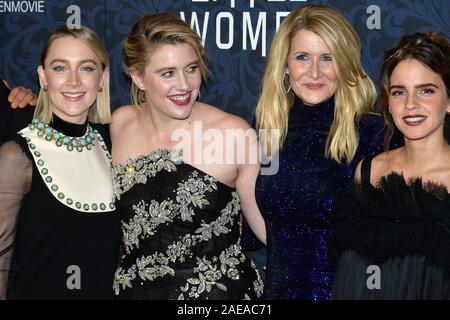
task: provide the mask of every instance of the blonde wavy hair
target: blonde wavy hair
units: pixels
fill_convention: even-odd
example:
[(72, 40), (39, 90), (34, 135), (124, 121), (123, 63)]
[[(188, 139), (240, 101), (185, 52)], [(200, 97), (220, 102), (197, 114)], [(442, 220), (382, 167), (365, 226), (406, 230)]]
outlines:
[[(143, 74), (151, 56), (161, 45), (168, 44), (173, 44), (186, 43), (191, 45), (196, 53), (198, 60), (199, 68), (202, 80), (206, 82), (208, 76), (207, 59), (205, 50), (202, 44), (201, 39), (195, 31), (190, 28), (187, 24), (175, 15), (168, 13), (157, 13), (145, 15), (134, 24), (129, 34), (124, 41), (124, 66), (128, 74), (133, 71), (137, 71), (139, 74)], [(131, 87), (131, 103), (136, 106), (146, 101), (145, 98), (145, 92), (141, 90), (132, 82)]]
[[(269, 129), (260, 131), (260, 136), (265, 154), (269, 157), (278, 150), (271, 142), (276, 141), (281, 149), (288, 131), (288, 116), (296, 95), (291, 91), (286, 94), (284, 87), (284, 79), (291, 40), (300, 29), (306, 29), (320, 36), (330, 49), (332, 56), (332, 62), (337, 74), (338, 84), (334, 97), (335, 101), (334, 119), (328, 134), (325, 147), (325, 156), (333, 159), (340, 164), (345, 161), (348, 165), (353, 159), (359, 142), (357, 124), (361, 116), (373, 111), (377, 95), (375, 86), (364, 70), (361, 63), (361, 44), (357, 34), (346, 18), (334, 9), (323, 5), (306, 5), (291, 12), (282, 22), (275, 36), (271, 46), (263, 79), (261, 95), (256, 108), (256, 123), (257, 129)], [(274, 138), (274, 130), (279, 130), (279, 136)]]
[[(71, 28), (64, 26), (55, 31), (50, 37), (46, 43), (41, 53), (40, 64), (45, 69), (45, 61), (50, 47), (54, 40), (64, 37), (70, 36), (78, 39), (88, 46), (99, 60), (104, 72), (109, 66), (108, 54), (97, 34), (87, 27)], [(90, 109), (88, 115), (88, 120), (93, 123), (97, 123), (106, 124), (111, 122), (110, 98), (109, 79), (109, 72), (105, 76), (101, 89), (97, 94), (96, 100)], [(40, 82), (40, 90), (34, 116), (43, 122), (48, 123), (51, 121), (53, 110), (48, 93), (43, 88), (43, 84)]]

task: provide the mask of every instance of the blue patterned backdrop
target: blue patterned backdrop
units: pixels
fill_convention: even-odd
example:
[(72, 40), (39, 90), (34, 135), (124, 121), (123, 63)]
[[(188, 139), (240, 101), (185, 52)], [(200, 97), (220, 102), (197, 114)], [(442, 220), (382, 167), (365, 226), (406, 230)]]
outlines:
[[(193, 16), (197, 17), (197, 28), (204, 39), (210, 60), (210, 68), (213, 76), (201, 93), (201, 100), (243, 117), (251, 121), (259, 92), (261, 79), (265, 64), (267, 52), (276, 29), (277, 17), (307, 3), (327, 4), (338, 9), (346, 16), (356, 29), (363, 43), (363, 63), (370, 76), (377, 82), (383, 52), (394, 44), (398, 38), (407, 33), (436, 30), (450, 36), (450, 0), (324, 0), (320, 1), (268, 0), (137, 0), (133, 1), (115, 0), (47, 0), (43, 1), (0, 1), (0, 75), (14, 86), (23, 85), (37, 92), (38, 88), (36, 69), (43, 44), (51, 32), (68, 21), (74, 12), (67, 13), (67, 8), (75, 4), (80, 10), (81, 23), (95, 30), (103, 39), (108, 50), (111, 64), (111, 88), (113, 109), (129, 102), (129, 81), (122, 69), (122, 41), (135, 21), (144, 14), (154, 12), (171, 12), (183, 17), (190, 25)], [(373, 15), (373, 11), (367, 12), (369, 7), (375, 5), (380, 11), (380, 29), (369, 29), (367, 22)], [(255, 48), (252, 48), (250, 39), (253, 35)], [(243, 47), (246, 40), (247, 48)]]

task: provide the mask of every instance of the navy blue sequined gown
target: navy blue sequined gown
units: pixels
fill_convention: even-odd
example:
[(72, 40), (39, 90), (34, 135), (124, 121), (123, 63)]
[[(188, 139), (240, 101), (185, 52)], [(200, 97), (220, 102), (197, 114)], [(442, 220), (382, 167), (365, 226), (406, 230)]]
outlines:
[(368, 155), (378, 154), (382, 150), (383, 133), (383, 119), (379, 116), (367, 116), (359, 123), (360, 141), (358, 151), (351, 165), (340, 165), (333, 160), (325, 158), (324, 153), (326, 140), (334, 115), (334, 97), (316, 106), (307, 106), (297, 99), (290, 112), (288, 134), (282, 149), (279, 154), (279, 171), (274, 175), (258, 176), (256, 188), (257, 201), (266, 223), (267, 233), (267, 256), (265, 296), (268, 299), (293, 299), (321, 300), (330, 298), (334, 275), (334, 270), (327, 258), (328, 245), (327, 240), (332, 231), (329, 214), (335, 201), (335, 195), (337, 191), (350, 185), (354, 179), (354, 171), (357, 163)]

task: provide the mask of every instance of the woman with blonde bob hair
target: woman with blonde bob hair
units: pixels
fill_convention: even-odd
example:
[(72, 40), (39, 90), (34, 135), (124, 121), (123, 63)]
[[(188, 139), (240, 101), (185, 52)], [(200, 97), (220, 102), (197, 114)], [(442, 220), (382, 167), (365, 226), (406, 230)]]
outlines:
[[(49, 39), (46, 44), (41, 53), (40, 61), (40, 65), (45, 66), (44, 62), (50, 47), (54, 40), (62, 37), (71, 36), (80, 40), (89, 47), (98, 59), (101, 64), (101, 69), (108, 72), (109, 68), (109, 64), (108, 55), (99, 38), (93, 31), (86, 27), (78, 28), (74, 28), (62, 27), (57, 30)], [(104, 79), (103, 85), (99, 88), (96, 99), (89, 111), (88, 118), (91, 123), (107, 124), (111, 122), (110, 98), (109, 85), (109, 73)], [(50, 122), (53, 108), (48, 95), (47, 88), (40, 82), (40, 89), (35, 111), (35, 116), (45, 122)]]
[(97, 123), (109, 123), (111, 116), (109, 106), (109, 77), (107, 53), (97, 35), (87, 28), (70, 29), (64, 26), (51, 35), (42, 52), (38, 73), (41, 89), (34, 119), (18, 133), (0, 141), (0, 298), (17, 299), (112, 299), (113, 274), (118, 260), (119, 238), (119, 218), (115, 211), (113, 187), (110, 169), (111, 159), (106, 141), (100, 132), (107, 129)]
[(330, 7), (319, 5), (306, 5), (291, 12), (283, 21), (272, 43), (263, 80), (261, 95), (256, 110), (256, 125), (260, 132), (262, 151), (267, 158), (279, 162), (279, 171), (273, 175), (259, 176), (257, 183), (257, 199), (267, 227), (267, 270), (266, 297), (270, 299), (329, 299), (333, 275), (333, 271), (327, 260), (327, 237), (331, 230), (326, 214), (330, 211), (337, 191), (352, 182), (352, 177), (355, 161), (365, 154), (365, 150), (358, 149), (359, 144), (374, 154), (381, 147), (382, 135), (382, 118), (371, 114), (376, 100), (376, 90), (373, 83), (364, 70), (361, 63), (361, 44), (357, 34), (344, 16)]

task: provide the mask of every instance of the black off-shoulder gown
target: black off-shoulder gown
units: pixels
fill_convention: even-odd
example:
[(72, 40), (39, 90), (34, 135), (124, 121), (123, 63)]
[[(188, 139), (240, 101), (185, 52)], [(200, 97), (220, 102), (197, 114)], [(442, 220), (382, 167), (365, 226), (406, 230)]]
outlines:
[[(436, 183), (424, 183), (419, 177), (407, 182), (396, 172), (382, 178), (379, 186), (375, 187), (370, 184), (370, 160), (364, 160), (362, 168), (362, 183), (343, 193), (338, 200), (335, 213), (336, 229), (330, 239), (330, 259), (338, 264), (332, 294), (332, 299), (450, 299), (450, 198), (446, 188)], [(375, 269), (367, 269), (370, 265), (380, 269), (378, 275)], [(377, 284), (375, 276), (380, 276)]]

